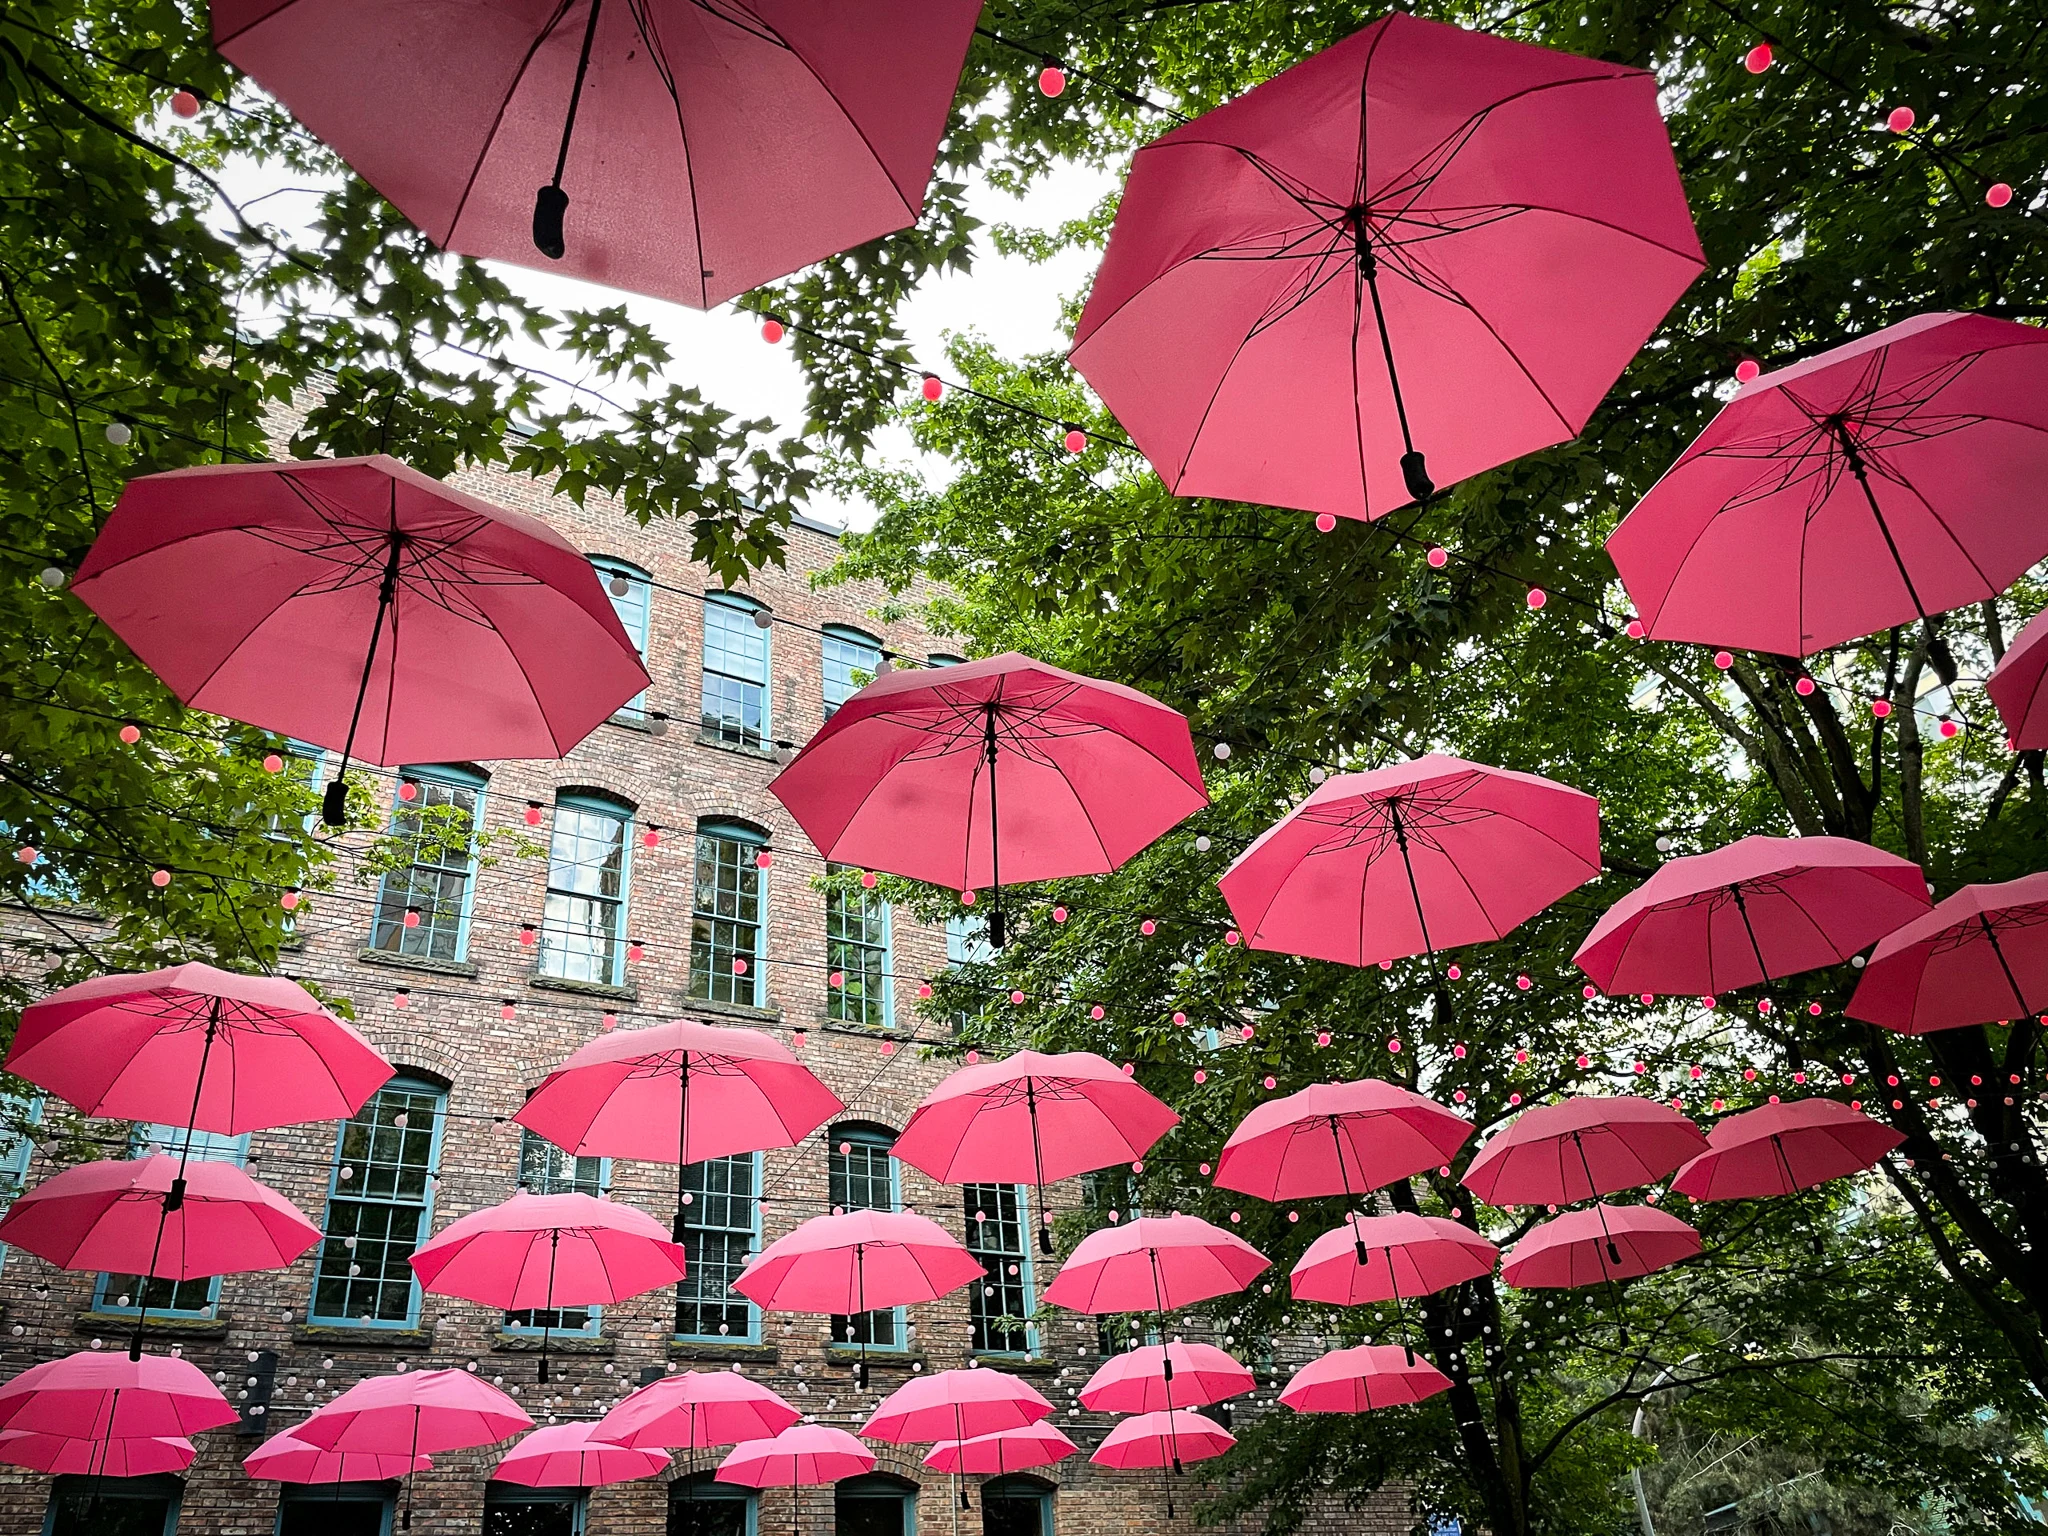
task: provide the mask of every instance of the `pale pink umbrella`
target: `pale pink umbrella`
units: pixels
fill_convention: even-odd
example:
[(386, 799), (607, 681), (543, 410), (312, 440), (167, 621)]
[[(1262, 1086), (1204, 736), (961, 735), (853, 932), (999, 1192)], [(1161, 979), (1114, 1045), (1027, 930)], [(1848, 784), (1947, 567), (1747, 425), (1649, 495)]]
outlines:
[[(411, 1456), (492, 1444), (533, 1426), (533, 1420), (510, 1396), (471, 1373), (458, 1369), (403, 1372), (366, 1378), (312, 1413), (294, 1432), (301, 1441), (321, 1449)], [(412, 1482), (408, 1477), (401, 1528), (410, 1529)]]
[(688, 1451), (758, 1439), (770, 1439), (797, 1422), (802, 1415), (777, 1393), (735, 1371), (688, 1371), (662, 1377), (633, 1391), (597, 1423), (602, 1439), (638, 1448), (680, 1448)]
[(1195, 1216), (1177, 1215), (1136, 1219), (1091, 1233), (1079, 1243), (1044, 1294), (1045, 1302), (1092, 1314), (1146, 1311), (1165, 1312), (1242, 1289), (1271, 1264), (1269, 1259), (1241, 1239)]
[(1517, 1288), (1571, 1288), (1618, 1281), (1651, 1273), (1697, 1255), (1702, 1248), (1699, 1232), (1678, 1218), (1651, 1206), (1601, 1206), (1592, 1209), (1567, 1212), (1532, 1228), (1505, 1256), (1500, 1274), (1504, 1283)]
[(431, 1457), (369, 1452), (341, 1452), (321, 1449), (298, 1439), (293, 1431), (278, 1434), (242, 1460), (246, 1474), (256, 1480), (310, 1484), (395, 1480), (432, 1467)]
[(0, 1427), (86, 1439), (184, 1437), (236, 1421), (237, 1413), (213, 1382), (195, 1365), (179, 1357), (147, 1355), (134, 1360), (121, 1353), (84, 1350), (27, 1368), (0, 1387)]
[(677, 1203), (673, 1237), (680, 1242), (686, 1227), (684, 1175), (688, 1165), (730, 1155), (793, 1146), (846, 1107), (784, 1044), (759, 1029), (715, 1026), (687, 1019), (649, 1027), (601, 1034), (581, 1047), (544, 1079), (513, 1119), (573, 1155), (677, 1163)]
[(1492, 1272), (1499, 1250), (1480, 1234), (1450, 1218), (1399, 1212), (1374, 1217), (1348, 1215), (1345, 1225), (1317, 1237), (1291, 1268), (1290, 1290), (1297, 1299), (1356, 1305), (1393, 1300), (1399, 1326), (1404, 1322), (1402, 1299), (1428, 1295)]
[(2016, 752), (2048, 748), (2048, 708), (2043, 708), (2043, 682), (2048, 679), (2048, 608), (2029, 619), (1984, 682), (1985, 689), (2006, 728), (2008, 749)]
[[(579, 1193), (540, 1195), (521, 1192), (498, 1204), (460, 1218), (415, 1250), (409, 1261), (425, 1290), (509, 1311), (538, 1310), (551, 1314), (560, 1308), (607, 1305), (678, 1283), (686, 1271), (686, 1253), (650, 1215), (605, 1198)], [(543, 1330), (537, 1380), (547, 1383), (550, 1320)]]
[(1965, 885), (1927, 912), (1884, 936), (1873, 949), (1846, 1010), (1847, 1015), (1909, 1035), (2033, 1016), (2048, 1005), (2048, 871), (2001, 883)]
[(1369, 1344), (1331, 1351), (1297, 1370), (1280, 1394), (1280, 1401), (1298, 1413), (1357, 1413), (1418, 1402), (1449, 1389), (1452, 1380), (1427, 1360), (1418, 1359), (1402, 1346)]
[(1252, 1371), (1213, 1344), (1176, 1342), (1144, 1346), (1111, 1356), (1096, 1369), (1078, 1396), (1083, 1407), (1098, 1412), (1137, 1413), (1199, 1407), (1225, 1400), (1253, 1390), (1255, 1381)]
[(0, 1462), (54, 1475), (124, 1478), (185, 1471), (196, 1457), (196, 1448), (188, 1438), (169, 1436), (107, 1438), (93, 1439), (11, 1429), (0, 1431)]
[[(1112, 1427), (1090, 1458), (1092, 1463), (1119, 1470), (1172, 1467), (1174, 1474), (1181, 1474), (1185, 1462), (1219, 1457), (1236, 1444), (1235, 1438), (1212, 1419), (1188, 1409), (1141, 1414), (1122, 1420)], [(1165, 1484), (1168, 1517), (1174, 1515), (1170, 1480)]]
[(495, 1479), (528, 1486), (590, 1488), (656, 1476), (668, 1468), (671, 1461), (665, 1451), (634, 1449), (604, 1441), (598, 1434), (598, 1425), (587, 1420), (541, 1426), (528, 1433), (497, 1463), (491, 1475)]
[(1672, 1189), (1702, 1201), (1787, 1195), (1872, 1167), (1906, 1139), (1899, 1131), (1832, 1099), (1813, 1097), (1764, 1105), (1722, 1120), (1708, 1133), (1708, 1149), (1684, 1165), (1672, 1180)]
[(923, 1457), (923, 1464), (941, 1473), (998, 1476), (1049, 1465), (1075, 1453), (1079, 1449), (1072, 1440), (1048, 1421), (969, 1438), (939, 1442)]
[(1040, 1251), (1053, 1253), (1044, 1184), (1143, 1157), (1156, 1141), (1180, 1122), (1175, 1112), (1107, 1059), (1087, 1051), (1048, 1055), (1026, 1049), (1004, 1059), (956, 1069), (916, 1107), (891, 1150), (896, 1158), (947, 1183), (1031, 1183), (1038, 1189)]
[(758, 1488), (789, 1485), (792, 1499), (792, 1533), (796, 1531), (799, 1512), (797, 1489), (801, 1486), (835, 1482), (872, 1471), (876, 1458), (860, 1441), (846, 1431), (820, 1424), (797, 1424), (770, 1439), (749, 1441), (736, 1445), (717, 1469), (716, 1480)]
[[(1027, 1383), (1000, 1370), (964, 1369), (913, 1377), (883, 1400), (861, 1429), (860, 1435), (898, 1444), (965, 1439), (1033, 1424), (1052, 1415), (1052, 1404)], [(959, 1489), (960, 1508), (970, 1507), (964, 1486)]]
[(1482, 1199), (1495, 1206), (1566, 1204), (1655, 1182), (1707, 1148), (1706, 1138), (1690, 1120), (1660, 1101), (1625, 1095), (1608, 1097), (1577, 1097), (1523, 1111), (1512, 1124), (1491, 1138), (1466, 1169), (1462, 1182)]
[(1896, 928), (1927, 912), (1929, 901), (1924, 872), (1909, 860), (1849, 838), (1751, 836), (1700, 855), (1672, 859), (1607, 909), (1574, 956), (1575, 963), (1608, 994), (1716, 995), (1845, 961)]

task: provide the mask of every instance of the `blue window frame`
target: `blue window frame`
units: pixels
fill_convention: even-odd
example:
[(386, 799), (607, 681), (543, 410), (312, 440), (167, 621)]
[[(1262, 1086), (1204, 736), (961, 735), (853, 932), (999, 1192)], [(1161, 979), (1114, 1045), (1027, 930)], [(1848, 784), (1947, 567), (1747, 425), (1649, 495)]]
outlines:
[[(733, 823), (701, 822), (697, 830), (695, 886), (691, 936), (690, 996), (760, 1007), (764, 997), (761, 961), (764, 955), (767, 874), (756, 862), (764, 840), (757, 830)], [(734, 960), (745, 961), (745, 971), (735, 972)]]
[(312, 831), (318, 822), (318, 810), (327, 754), (325, 750), (315, 745), (291, 739), (281, 756), (284, 765), (280, 777), (303, 797), (307, 809), (297, 817), (284, 813), (274, 813), (267, 817), (265, 830), (271, 836), (282, 836), (287, 832), (289, 823), (296, 821), (302, 830)]
[(684, 1192), (691, 1197), (684, 1239), (687, 1262), (685, 1277), (676, 1287), (675, 1335), (681, 1339), (722, 1342), (759, 1342), (759, 1311), (730, 1287), (759, 1243), (761, 1166), (759, 1153), (741, 1153), (687, 1165), (683, 1175)]
[(1036, 1354), (1036, 1330), (1029, 1321), (1035, 1306), (1029, 1235), (1030, 1212), (1025, 1187), (1012, 1184), (969, 1184), (964, 1187), (965, 1245), (983, 1265), (984, 1281), (970, 1288), (970, 1342), (973, 1353), (1024, 1356)]
[(547, 885), (536, 964), (541, 975), (616, 986), (624, 980), (633, 813), (625, 804), (594, 796), (566, 794), (557, 797), (551, 836)]
[(959, 655), (950, 653), (933, 653), (927, 657), (926, 665), (935, 668), (941, 668), (963, 664), (965, 658)]
[(446, 1095), (444, 1089), (419, 1079), (397, 1078), (386, 1084), (340, 1129), (309, 1319), (314, 1322), (406, 1329), (417, 1325), (421, 1295), (409, 1259), (431, 1231), (434, 1185), (441, 1145)]
[[(411, 857), (386, 873), (380, 884), (370, 947), (399, 955), (458, 962), (464, 958), (474, 892), (476, 857), (475, 830), (481, 824), (486, 779), (473, 771), (447, 766), (402, 769), (400, 783), (417, 785), (415, 798), (409, 803), (394, 791), (391, 835), (410, 844)], [(432, 806), (453, 806), (466, 815), (472, 833), (467, 843), (458, 849), (439, 840), (423, 842), (419, 810)], [(417, 923), (407, 926), (407, 914), (417, 915)]]
[(172, 1475), (114, 1478), (66, 1475), (55, 1478), (41, 1529), (44, 1536), (97, 1536), (101, 1533), (115, 1533), (119, 1536), (174, 1536), (178, 1523), (184, 1483)]
[(981, 1487), (983, 1536), (1054, 1536), (1054, 1485), (1037, 1478), (1021, 1475), (1007, 1475), (985, 1481)]
[[(971, 965), (985, 964), (993, 960), (996, 952), (987, 937), (987, 919), (979, 914), (957, 912), (948, 916), (946, 924), (947, 959), (950, 969), (957, 971)], [(964, 1031), (974, 1016), (974, 1011), (963, 1009), (955, 1011), (953, 1022), (957, 1031)]]
[(277, 1536), (390, 1536), (397, 1500), (397, 1484), (385, 1482), (345, 1482), (314, 1485), (284, 1484), (281, 1490), (275, 1530)]
[[(589, 559), (605, 588), (616, 615), (644, 663), (647, 659), (651, 633), (651, 603), (652, 581), (647, 572), (627, 562), (608, 556), (592, 555)], [(644, 714), (645, 695), (643, 691), (614, 712), (619, 716), (637, 719)]]
[[(828, 1015), (835, 1020), (884, 1029), (892, 1023), (891, 952), (891, 914), (889, 904), (871, 891), (833, 886), (826, 891), (828, 981), (836, 973), (840, 984), (828, 986)], [(827, 865), (827, 874), (847, 874), (845, 866)]]
[(824, 717), (829, 720), (838, 707), (875, 676), (882, 657), (881, 641), (872, 636), (848, 626), (829, 624), (823, 628), (822, 642)]
[[(34, 1145), (27, 1128), (40, 1122), (42, 1108), (42, 1097), (0, 1092), (0, 1217), (4, 1214), (25, 1186)], [(0, 1242), (0, 1265), (4, 1265), (8, 1245)]]
[[(145, 1281), (140, 1275), (101, 1273), (95, 1283), (94, 1310), (133, 1315), (145, 1301), (152, 1316), (211, 1318), (219, 1298), (221, 1276), (201, 1277), (178, 1282), (156, 1277)], [(158, 1155), (178, 1156), (187, 1139), (186, 1128), (157, 1123), (139, 1123), (132, 1128), (127, 1154), (131, 1157)], [(240, 1167), (246, 1163), (249, 1135), (230, 1136), (195, 1130), (191, 1135), (190, 1160), (228, 1162)]]
[(761, 604), (730, 591), (705, 595), (702, 727), (704, 734), (727, 744), (762, 747), (769, 738), (771, 718), (770, 684), (770, 631), (756, 623), (756, 615), (765, 612)]
[(706, 1470), (676, 1477), (668, 1486), (667, 1536), (758, 1536), (759, 1495), (740, 1485), (718, 1482), (713, 1471)]
[[(518, 1185), (525, 1192), (541, 1195), (567, 1193), (602, 1195), (610, 1183), (609, 1158), (572, 1155), (522, 1125)], [(601, 1307), (590, 1306), (510, 1312), (505, 1315), (504, 1328), (509, 1333), (538, 1333), (543, 1331), (598, 1336), (601, 1328)]]
[[(843, 1124), (828, 1131), (828, 1194), (833, 1210), (869, 1209), (892, 1212), (900, 1208), (899, 1167), (891, 1152), (896, 1135), (882, 1127)], [(901, 1351), (907, 1348), (903, 1307), (874, 1310), (851, 1316), (833, 1315), (830, 1335), (836, 1344), (866, 1344), (870, 1350)]]
[(585, 1536), (589, 1500), (585, 1490), (578, 1488), (535, 1487), (492, 1480), (485, 1485), (483, 1536)]

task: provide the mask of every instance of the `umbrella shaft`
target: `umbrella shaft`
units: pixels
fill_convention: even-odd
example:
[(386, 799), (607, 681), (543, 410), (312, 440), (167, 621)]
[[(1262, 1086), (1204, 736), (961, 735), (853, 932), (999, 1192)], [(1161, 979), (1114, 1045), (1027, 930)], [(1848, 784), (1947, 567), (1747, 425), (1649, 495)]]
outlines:
[(593, 46), (602, 0), (591, 0), (585, 31), (579, 54), (551, 185), (559, 190), (564, 174), (582, 91)]
[(1910, 573), (1902, 558), (1869, 479), (1862, 455), (1846, 424), (1838, 420), (1832, 424), (1851, 471), (1864, 493), (1869, 508), (1918, 615), (1924, 620), (1928, 615), (1915, 587)]
[(2029, 1014), (2031, 1011), (2000, 945), (1994, 928), (1987, 916), (1980, 914), (1980, 923), (1998, 961), (2005, 978), (2022, 1014)]
[(985, 748), (989, 782), (992, 905), (988, 923), (988, 939), (992, 948), (1002, 948), (1006, 938), (1002, 906), (1002, 892), (1000, 874), (1000, 840), (998, 820), (997, 769), (999, 753), (996, 732), (997, 704), (992, 700), (986, 707), (985, 728)]
[[(367, 693), (386, 616), (392, 612), (396, 597), (402, 547), (396, 519), (394, 482), (391, 518), (385, 567), (380, 584), (377, 610), (340, 763), (335, 777), (329, 784), (323, 804), (322, 821), (331, 826), (341, 826), (346, 820), (346, 774)], [(393, 613), (394, 647), (396, 643), (396, 622)]]
[(1759, 985), (1770, 981), (1770, 973), (1764, 958), (1757, 935), (1747, 913), (1745, 899), (1739, 884), (1731, 884), (1729, 890), (1742, 922), (1759, 969)]

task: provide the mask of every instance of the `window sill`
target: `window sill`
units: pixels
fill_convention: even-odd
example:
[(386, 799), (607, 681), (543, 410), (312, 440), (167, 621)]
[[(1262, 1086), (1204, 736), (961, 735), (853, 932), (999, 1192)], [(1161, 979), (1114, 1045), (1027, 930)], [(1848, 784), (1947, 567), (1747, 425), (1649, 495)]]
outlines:
[(1017, 1375), (1048, 1376), (1056, 1374), (1059, 1369), (1058, 1363), (1049, 1357), (973, 1351), (970, 1357), (982, 1367)]
[(465, 962), (447, 961), (424, 956), (410, 956), (368, 947), (359, 950), (357, 958), (360, 963), (438, 975), (475, 979), (479, 974), (479, 967)]
[(837, 1364), (856, 1364), (864, 1358), (870, 1367), (909, 1371), (914, 1366), (921, 1366), (927, 1363), (922, 1352), (911, 1351), (900, 1348), (892, 1349), (870, 1345), (864, 1355), (858, 1345), (833, 1342), (825, 1346), (824, 1354), (827, 1362)]
[(780, 1008), (761, 1007), (697, 998), (685, 998), (674, 1011), (682, 1013), (703, 1012), (758, 1022), (779, 1023), (783, 1017)]
[(699, 745), (772, 763), (775, 761), (775, 749), (770, 746), (727, 741), (717, 734), (700, 729), (697, 741)]
[(647, 735), (653, 735), (652, 720), (645, 714), (636, 714), (620, 712), (609, 717), (604, 723), (612, 726)]
[[(616, 1342), (610, 1338), (572, 1333), (554, 1332), (547, 1337), (547, 1351), (552, 1354), (610, 1357), (616, 1354)], [(540, 1353), (543, 1341), (541, 1332), (516, 1332), (500, 1330), (490, 1345), (492, 1353)]]
[(696, 1361), (773, 1364), (780, 1360), (779, 1346), (771, 1343), (724, 1343), (671, 1337), (667, 1352), (671, 1359)]
[[(211, 1340), (226, 1339), (230, 1320), (224, 1313), (208, 1318), (162, 1316), (153, 1313), (144, 1321), (143, 1336), (187, 1340)], [(75, 1315), (74, 1333), (127, 1338), (134, 1334), (136, 1314), (88, 1310)]]
[(559, 992), (625, 1002), (638, 1002), (640, 994), (635, 984), (614, 985), (536, 973), (528, 977), (527, 985), (538, 990)]
[(357, 1347), (430, 1351), (434, 1342), (433, 1326), (394, 1327), (300, 1322), (293, 1325), (292, 1335), (295, 1342), (345, 1348)]

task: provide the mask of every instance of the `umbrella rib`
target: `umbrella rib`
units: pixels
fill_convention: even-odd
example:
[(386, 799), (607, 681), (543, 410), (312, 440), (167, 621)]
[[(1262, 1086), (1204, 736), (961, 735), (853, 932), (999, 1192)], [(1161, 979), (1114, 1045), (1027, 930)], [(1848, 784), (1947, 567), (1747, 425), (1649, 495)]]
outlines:
[(489, 128), (484, 135), (459, 197), (449, 218), (445, 236), (435, 241), (445, 249), (451, 243), (484, 164), (491, 152), (509, 107), (536, 55), (566, 15), (572, 0), (558, 0), (555, 12), (537, 33), (503, 93)]
[(1177, 492), (1179, 482), (1187, 472), (1188, 464), (1200, 443), (1206, 424), (1218, 401), (1231, 373), (1241, 359), (1257, 332), (1253, 331), (1247, 333), (1234, 350), (1229, 361), (1221, 371), (1193, 431), (1189, 435), (1188, 444), (1179, 469), (1168, 489)]
[(688, 129), (682, 114), (680, 95), (675, 86), (673, 71), (657, 38), (650, 35), (644, 19), (644, 7), (636, 0), (629, 0), (629, 13), (649, 51), (649, 56), (667, 91), (675, 110), (676, 125), (681, 143), (684, 174), (688, 186), (693, 240), (697, 258), (697, 282), (699, 299), (708, 305), (708, 287), (705, 281), (703, 230)]

